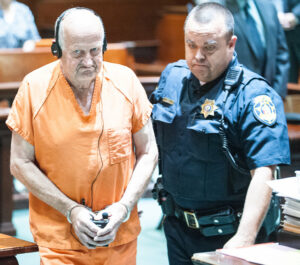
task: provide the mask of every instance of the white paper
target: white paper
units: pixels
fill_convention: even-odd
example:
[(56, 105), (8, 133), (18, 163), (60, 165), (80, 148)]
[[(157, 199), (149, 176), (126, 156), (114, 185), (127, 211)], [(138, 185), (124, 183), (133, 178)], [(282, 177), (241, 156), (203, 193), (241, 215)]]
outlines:
[(300, 185), (297, 178), (295, 177), (291, 177), (287, 178), (279, 179), (277, 180), (267, 181), (267, 183), (274, 191), (278, 193), (277, 196), (287, 197), (298, 200), (300, 201)]
[(300, 250), (280, 245), (277, 243), (268, 243), (264, 244), (259, 244), (248, 247), (237, 248), (225, 249), (220, 249), (216, 251), (221, 253), (239, 258), (255, 263), (265, 265), (300, 265)]

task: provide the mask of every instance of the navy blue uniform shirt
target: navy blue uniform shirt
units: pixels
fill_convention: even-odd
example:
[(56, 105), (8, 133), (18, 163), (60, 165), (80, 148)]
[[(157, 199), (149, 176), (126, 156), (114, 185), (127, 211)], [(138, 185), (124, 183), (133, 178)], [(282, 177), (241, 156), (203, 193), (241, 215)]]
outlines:
[[(237, 87), (232, 88), (224, 106), (222, 102), (224, 98), (224, 78), (228, 69), (216, 80), (201, 86), (198, 79), (191, 73), (185, 61), (181, 60), (167, 66), (162, 74), (157, 88), (152, 95), (152, 100), (154, 104), (152, 115), (156, 128), (157, 141), (160, 149), (161, 167), (164, 185), (167, 190), (181, 207), (189, 209), (206, 209), (225, 205), (242, 206), (251, 178), (250, 174), (246, 175), (241, 174), (232, 168), (221, 149), (221, 139), (219, 133), (220, 119), (224, 111), (225, 127), (230, 149), (233, 155), (238, 158), (238, 163), (249, 170), (265, 166), (285, 164), (290, 164), (290, 156), (288, 135), (282, 100), (263, 78), (244, 68), (242, 79)], [(229, 66), (240, 66), (235, 56)]]

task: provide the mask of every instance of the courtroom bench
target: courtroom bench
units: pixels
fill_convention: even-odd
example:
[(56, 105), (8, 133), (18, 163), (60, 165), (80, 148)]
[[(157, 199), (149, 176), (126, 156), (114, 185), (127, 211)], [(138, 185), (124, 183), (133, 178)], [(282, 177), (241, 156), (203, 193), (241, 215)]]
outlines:
[(34, 70), (40, 67), (56, 60), (56, 58), (52, 54), (49, 47), (39, 47), (29, 52), (25, 52), (21, 49), (0, 49), (0, 82), (14, 82), (21, 81), (25, 75)]
[[(27, 74), (40, 67), (58, 59), (52, 55), (50, 47), (44, 46), (46, 47), (37, 47), (32, 51), (26, 52), (21, 49), (0, 49), (0, 82), (17, 82), (22, 80)], [(133, 56), (129, 54), (126, 43), (109, 43), (107, 47), (108, 48), (104, 55), (104, 60), (109, 62), (121, 64), (129, 67), (133, 68)]]

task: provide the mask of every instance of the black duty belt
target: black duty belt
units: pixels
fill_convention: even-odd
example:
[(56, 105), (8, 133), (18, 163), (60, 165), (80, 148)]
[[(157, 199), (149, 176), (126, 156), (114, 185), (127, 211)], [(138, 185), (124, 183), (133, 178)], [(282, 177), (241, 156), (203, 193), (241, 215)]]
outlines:
[(186, 225), (188, 227), (192, 229), (199, 229), (204, 236), (209, 236), (224, 235), (235, 233), (237, 229), (241, 215), (241, 213), (237, 211), (230, 207), (225, 207), (206, 212), (200, 211), (189, 210), (183, 209), (176, 205), (175, 206), (175, 210), (174, 215), (179, 219), (183, 221)]
[(163, 184), (161, 176), (157, 181), (152, 191), (153, 198), (157, 200), (159, 204), (162, 208), (164, 215), (169, 216), (175, 216), (184, 222), (186, 226), (192, 229), (196, 229), (200, 230), (203, 235), (209, 237), (209, 236), (224, 235), (235, 233), (237, 229), (241, 215), (241, 211), (237, 211), (230, 207), (217, 208), (210, 211), (202, 211), (182, 209), (179, 205), (176, 204), (173, 198), (170, 193), (165, 190)]

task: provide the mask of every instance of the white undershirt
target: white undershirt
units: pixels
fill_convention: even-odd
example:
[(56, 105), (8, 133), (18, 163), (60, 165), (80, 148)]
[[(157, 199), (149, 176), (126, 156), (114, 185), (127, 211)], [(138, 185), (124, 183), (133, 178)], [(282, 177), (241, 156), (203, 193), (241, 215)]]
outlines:
[(199, 80), (200, 86), (202, 86), (207, 83), (205, 82), (203, 82)]

